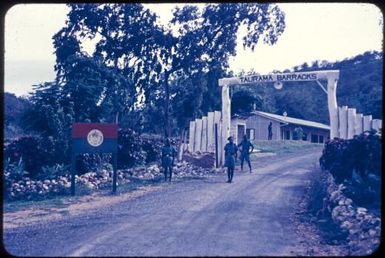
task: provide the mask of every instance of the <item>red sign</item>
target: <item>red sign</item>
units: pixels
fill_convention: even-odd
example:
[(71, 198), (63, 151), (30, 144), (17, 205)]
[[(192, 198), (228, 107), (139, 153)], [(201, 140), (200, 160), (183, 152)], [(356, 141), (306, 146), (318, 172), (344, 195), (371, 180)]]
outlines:
[(118, 136), (118, 132), (117, 134), (118, 129), (118, 125), (116, 124), (93, 123), (74, 123), (72, 127), (72, 138), (87, 138), (88, 135), (91, 130), (96, 129), (102, 132), (104, 138), (115, 138), (115, 140)]
[(75, 153), (104, 153), (108, 152), (117, 153), (118, 124), (89, 123), (74, 123), (72, 127), (72, 148)]

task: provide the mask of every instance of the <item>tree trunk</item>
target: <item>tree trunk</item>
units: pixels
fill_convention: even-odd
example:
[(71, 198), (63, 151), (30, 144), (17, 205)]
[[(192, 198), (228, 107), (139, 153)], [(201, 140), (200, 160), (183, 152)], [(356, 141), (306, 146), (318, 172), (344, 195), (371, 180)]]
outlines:
[(169, 85), (168, 78), (169, 80), (169, 72), (166, 72), (165, 75), (165, 93), (166, 97), (165, 102), (165, 137), (170, 137), (170, 131), (169, 114), (169, 104), (170, 100)]

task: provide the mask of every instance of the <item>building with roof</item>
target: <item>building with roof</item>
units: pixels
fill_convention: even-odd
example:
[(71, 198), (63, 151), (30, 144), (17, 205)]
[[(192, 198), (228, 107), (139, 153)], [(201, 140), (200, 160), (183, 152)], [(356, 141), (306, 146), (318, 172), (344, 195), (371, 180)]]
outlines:
[(245, 133), (251, 141), (268, 140), (268, 127), (271, 122), (272, 134), (271, 140), (294, 140), (299, 138), (300, 136), (302, 140), (316, 143), (323, 143), (330, 138), (330, 126), (321, 123), (280, 115), (259, 111), (253, 111), (253, 112), (237, 115), (233, 115), (231, 119), (231, 134), (234, 138), (234, 143), (239, 143)]

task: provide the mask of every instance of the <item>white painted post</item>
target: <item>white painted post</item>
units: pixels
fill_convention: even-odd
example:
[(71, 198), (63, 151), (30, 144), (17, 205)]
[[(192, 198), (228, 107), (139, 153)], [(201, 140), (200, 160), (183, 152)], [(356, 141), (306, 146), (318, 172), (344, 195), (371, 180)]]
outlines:
[(210, 152), (215, 152), (215, 148), (214, 129), (214, 112), (208, 112), (208, 117), (207, 115), (208, 120), (207, 125), (207, 151)]
[(184, 142), (183, 146), (183, 150), (184, 152), (188, 150), (187, 137), (188, 139), (187, 133), (185, 133), (184, 136), (183, 142)]
[(339, 113), (338, 111), (339, 119), (339, 137), (343, 139), (347, 139), (347, 111), (348, 107), (346, 106), (341, 106), (343, 107), (339, 107)]
[[(231, 108), (230, 89), (228, 85), (222, 85), (222, 146), (224, 147), (227, 142), (227, 139), (230, 135), (231, 118), (230, 111), (231, 113)], [(222, 160), (223, 162), (224, 160), (224, 152), (222, 149)], [(223, 165), (222, 161), (221, 165)]]
[(189, 132), (189, 138), (188, 151), (191, 153), (195, 152), (194, 151), (195, 132), (195, 129), (196, 125), (195, 121), (190, 121)]
[(355, 133), (355, 123), (356, 109), (354, 108), (348, 108), (348, 139), (352, 139)]
[(356, 113), (355, 124), (355, 135), (358, 135), (362, 133), (363, 131), (363, 114), (359, 113), (357, 115)]
[(332, 139), (336, 137), (339, 137), (338, 126), (338, 109), (336, 95), (336, 90), (338, 79), (338, 74), (330, 73), (327, 77), (328, 87), (327, 85), (328, 101), (328, 106), (330, 121), (330, 138)]
[(224, 149), (223, 151), (224, 146), (222, 140), (222, 122), (218, 123), (218, 162), (220, 167), (223, 164), (224, 160)]
[(382, 127), (382, 120), (378, 119), (373, 119), (372, 122), (372, 129), (377, 130), (375, 131), (380, 132), (380, 130)]
[(195, 136), (194, 147), (194, 152), (199, 152), (201, 151), (201, 147), (202, 129), (202, 119), (197, 119), (195, 120), (196, 124)]
[[(221, 111), (215, 111), (214, 114), (214, 123), (217, 124), (218, 130), (218, 164), (220, 167), (222, 158), (222, 153), (223, 151), (221, 145), (222, 147), (222, 122), (221, 124), (222, 115)], [(215, 146), (214, 147), (215, 149)]]
[(203, 152), (207, 152), (207, 125), (208, 121), (207, 116), (203, 116), (205, 117), (202, 117), (202, 133), (201, 150)]
[(369, 131), (371, 128), (372, 115), (366, 115), (368, 116), (364, 116), (363, 119), (363, 130), (365, 131)]

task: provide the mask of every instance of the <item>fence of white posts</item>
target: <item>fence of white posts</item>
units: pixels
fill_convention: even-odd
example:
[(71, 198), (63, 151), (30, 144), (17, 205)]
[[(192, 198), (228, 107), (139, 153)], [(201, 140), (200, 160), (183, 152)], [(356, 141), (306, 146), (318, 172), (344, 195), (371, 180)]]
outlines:
[[(219, 154), (222, 149), (222, 134), (221, 111), (215, 111), (213, 112), (208, 112), (207, 116), (203, 116), (202, 118), (190, 121), (188, 142), (183, 149), (191, 153), (203, 152), (215, 153), (215, 125), (217, 125), (218, 145)], [(373, 129), (381, 133), (382, 125), (382, 120), (378, 119), (372, 119), (372, 115), (364, 115), (356, 112), (356, 108), (349, 108), (346, 106), (338, 107), (338, 137), (344, 139), (352, 139), (354, 135), (358, 135), (365, 131)], [(219, 164), (222, 164), (222, 155), (218, 155), (218, 160)], [(184, 142), (186, 143), (187, 138), (186, 136)]]
[(222, 148), (221, 147), (221, 122), (220, 124), (221, 118), (221, 111), (216, 111), (212, 112), (208, 112), (207, 116), (203, 116), (203, 117), (199, 119), (195, 119), (194, 121), (190, 121), (189, 130), (189, 141), (187, 149), (190, 153), (195, 153), (199, 152), (201, 153), (206, 152), (215, 153), (215, 125), (217, 125), (218, 145), (218, 149)]
[(347, 106), (343, 106), (338, 108), (339, 128), (338, 133), (339, 131), (339, 138), (346, 139), (352, 139), (354, 135), (358, 135), (365, 131), (373, 129), (381, 133), (382, 125), (382, 120), (378, 119), (372, 119), (372, 115), (364, 115), (356, 112), (356, 108), (348, 108)]

